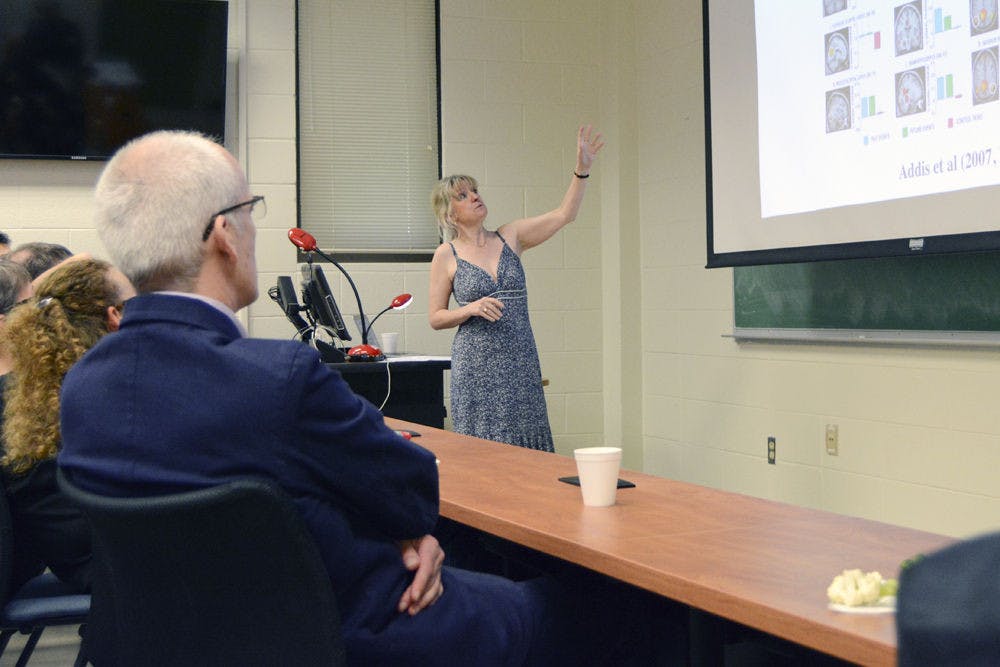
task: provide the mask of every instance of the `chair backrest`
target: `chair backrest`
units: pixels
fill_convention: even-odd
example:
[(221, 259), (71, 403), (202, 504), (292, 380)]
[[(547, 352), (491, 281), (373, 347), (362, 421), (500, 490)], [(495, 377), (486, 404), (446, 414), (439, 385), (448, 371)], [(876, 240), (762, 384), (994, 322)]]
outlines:
[(13, 549), (13, 521), (2, 477), (0, 474), (0, 609), (5, 604), (9, 596), (15, 592), (10, 590), (12, 573)]
[(897, 606), (898, 664), (902, 667), (914, 667), (926, 665), (996, 665), (1000, 659), (1000, 531), (963, 541), (921, 558), (903, 570), (900, 577)]
[(94, 534), (95, 575), (92, 613), (87, 636), (99, 638), (86, 651), (96, 664), (149, 665), (335, 665), (344, 663), (344, 651), (330, 578), (301, 516), (285, 493), (272, 483), (251, 479), (237, 480), (214, 487), (164, 496), (131, 498), (105, 497), (81, 490), (60, 470), (59, 483), (64, 493), (80, 505), (91, 522)]

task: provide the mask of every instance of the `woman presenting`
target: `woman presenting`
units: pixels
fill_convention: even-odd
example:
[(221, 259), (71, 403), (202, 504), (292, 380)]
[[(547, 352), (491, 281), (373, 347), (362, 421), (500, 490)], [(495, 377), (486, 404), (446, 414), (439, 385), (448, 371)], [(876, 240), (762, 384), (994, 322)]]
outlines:
[[(483, 227), (488, 213), (472, 176), (454, 175), (441, 180), (432, 191), (432, 203), (444, 243), (435, 251), (430, 270), (429, 321), (434, 330), (458, 327), (452, 346), (451, 411), (454, 429), (460, 433), (539, 450), (554, 451), (543, 391), (537, 351), (529, 320), (525, 276), (519, 255), (545, 241), (576, 218), (595, 156), (603, 145), (600, 134), (588, 126), (578, 129), (576, 166), (564, 198), (558, 208), (537, 216), (515, 220), (491, 231)], [(448, 308), (453, 294), (458, 307)]]

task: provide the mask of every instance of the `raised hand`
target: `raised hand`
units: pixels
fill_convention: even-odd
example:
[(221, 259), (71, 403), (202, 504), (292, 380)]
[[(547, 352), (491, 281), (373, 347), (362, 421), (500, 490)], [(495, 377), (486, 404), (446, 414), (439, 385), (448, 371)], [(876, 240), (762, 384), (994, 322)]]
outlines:
[(579, 127), (577, 143), (577, 158), (576, 173), (582, 175), (588, 175), (592, 164), (598, 152), (604, 145), (601, 133), (595, 131), (591, 125), (588, 125)]

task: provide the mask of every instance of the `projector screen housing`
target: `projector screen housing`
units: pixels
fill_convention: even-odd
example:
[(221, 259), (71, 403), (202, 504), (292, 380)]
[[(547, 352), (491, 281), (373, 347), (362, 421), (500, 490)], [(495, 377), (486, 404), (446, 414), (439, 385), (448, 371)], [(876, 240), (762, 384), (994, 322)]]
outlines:
[(871, 257), (1000, 250), (1000, 90), (997, 60), (1000, 39), (996, 3), (959, 3), (947, 11), (922, 0), (883, 2), (872, 0), (819, 0), (792, 3), (778, 0), (703, 0), (706, 135), (707, 267)]

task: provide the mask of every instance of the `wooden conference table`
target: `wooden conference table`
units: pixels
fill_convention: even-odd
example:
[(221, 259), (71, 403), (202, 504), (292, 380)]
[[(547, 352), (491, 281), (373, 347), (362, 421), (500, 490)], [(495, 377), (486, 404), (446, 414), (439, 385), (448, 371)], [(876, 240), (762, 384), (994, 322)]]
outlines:
[(894, 665), (896, 661), (895, 615), (840, 614), (827, 608), (826, 587), (844, 569), (878, 570), (885, 578), (897, 576), (900, 562), (916, 554), (927, 553), (955, 541), (945, 536), (751, 497), (625, 470), (619, 476), (635, 483), (635, 488), (618, 490), (616, 506), (605, 508), (584, 507), (579, 488), (557, 481), (558, 477), (577, 474), (572, 458), (491, 442), (389, 418), (390, 427), (421, 432), (415, 441), (438, 456), (442, 516), (613, 577), (708, 613), (846, 660), (866, 665)]

